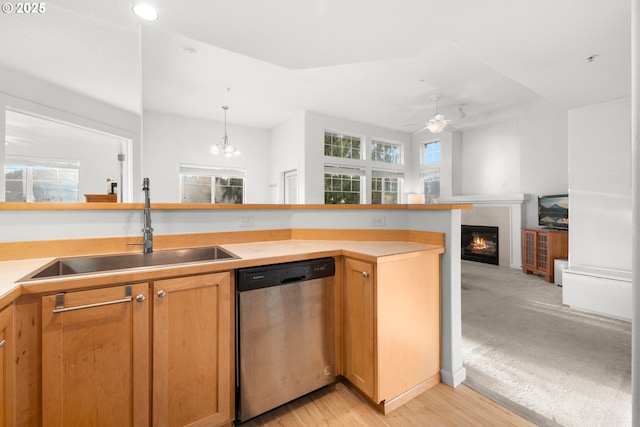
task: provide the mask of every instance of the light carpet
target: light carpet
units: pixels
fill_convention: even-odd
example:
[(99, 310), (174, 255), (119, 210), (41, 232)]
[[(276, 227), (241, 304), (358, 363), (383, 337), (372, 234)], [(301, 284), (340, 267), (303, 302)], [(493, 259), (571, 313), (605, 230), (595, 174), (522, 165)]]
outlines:
[(562, 305), (562, 288), (544, 281), (542, 277), (524, 274), (519, 270), (462, 260), (462, 316), (463, 362), (467, 372), (465, 384), (540, 426), (589, 427), (622, 427), (631, 425), (631, 323), (574, 310)]

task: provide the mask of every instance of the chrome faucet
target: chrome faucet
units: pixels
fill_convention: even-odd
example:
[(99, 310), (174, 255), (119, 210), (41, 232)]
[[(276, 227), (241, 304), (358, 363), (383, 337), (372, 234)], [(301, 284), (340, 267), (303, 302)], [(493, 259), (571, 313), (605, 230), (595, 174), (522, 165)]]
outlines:
[(143, 234), (143, 253), (153, 253), (153, 229), (151, 226), (151, 213), (149, 191), (149, 178), (143, 178), (143, 186), (142, 190), (144, 191), (145, 195), (144, 220), (144, 226), (142, 230)]

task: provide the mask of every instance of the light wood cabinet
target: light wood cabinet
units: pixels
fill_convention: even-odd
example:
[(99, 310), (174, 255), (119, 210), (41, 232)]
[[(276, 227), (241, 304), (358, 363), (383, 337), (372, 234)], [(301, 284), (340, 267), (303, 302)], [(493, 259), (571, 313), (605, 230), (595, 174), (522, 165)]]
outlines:
[(559, 230), (533, 229), (526, 228), (521, 232), (523, 233), (522, 240), (522, 265), (523, 271), (527, 274), (537, 273), (543, 275), (546, 281), (550, 283), (554, 283), (554, 259), (568, 259), (568, 231)]
[(226, 272), (180, 277), (133, 285), (126, 285), (44, 296), (41, 302), (42, 330), (42, 423), (48, 426), (182, 426), (191, 425), (214, 426), (230, 425), (234, 418), (234, 304), (231, 274)]
[(150, 402), (149, 303), (147, 299), (148, 284), (144, 283), (42, 296), (42, 424), (51, 427), (90, 426), (149, 426)]
[(422, 252), (411, 253), (378, 258), (376, 263), (349, 258), (345, 259), (343, 275), (343, 357), (344, 377), (366, 395), (386, 413), (396, 408), (425, 390), (440, 382), (440, 254)]
[(230, 272), (154, 281), (153, 286), (153, 426), (184, 426), (188, 425), (215, 426), (230, 424), (235, 417), (234, 403), (234, 301)]
[(0, 427), (7, 427), (15, 425), (14, 418), (14, 386), (15, 382), (13, 365), (14, 355), (13, 328), (13, 306), (11, 305), (0, 311)]
[(374, 360), (375, 331), (374, 314), (375, 310), (374, 301), (375, 268), (373, 263), (350, 258), (346, 258), (344, 263), (343, 290), (343, 362), (344, 376), (355, 386), (368, 396), (374, 400), (374, 374), (375, 367)]

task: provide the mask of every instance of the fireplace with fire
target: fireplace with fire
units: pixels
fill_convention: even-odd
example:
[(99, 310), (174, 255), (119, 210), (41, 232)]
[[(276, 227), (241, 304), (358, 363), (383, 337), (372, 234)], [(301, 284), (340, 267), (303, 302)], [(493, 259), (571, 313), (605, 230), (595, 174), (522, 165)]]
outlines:
[(490, 226), (482, 226), (462, 225), (461, 244), (462, 259), (467, 260), (481, 262), (495, 265), (499, 265), (498, 227)]

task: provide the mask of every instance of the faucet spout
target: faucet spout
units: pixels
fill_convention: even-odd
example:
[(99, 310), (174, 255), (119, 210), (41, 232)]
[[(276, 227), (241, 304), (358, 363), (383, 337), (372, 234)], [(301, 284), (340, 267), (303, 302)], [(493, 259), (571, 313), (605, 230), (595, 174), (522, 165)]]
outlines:
[(153, 253), (153, 229), (151, 225), (151, 212), (149, 192), (149, 178), (143, 178), (143, 190), (145, 194), (145, 202), (143, 214), (144, 216), (144, 225), (142, 230), (143, 234), (143, 253)]

